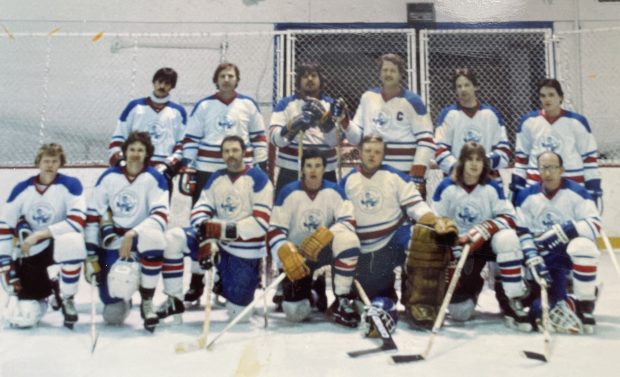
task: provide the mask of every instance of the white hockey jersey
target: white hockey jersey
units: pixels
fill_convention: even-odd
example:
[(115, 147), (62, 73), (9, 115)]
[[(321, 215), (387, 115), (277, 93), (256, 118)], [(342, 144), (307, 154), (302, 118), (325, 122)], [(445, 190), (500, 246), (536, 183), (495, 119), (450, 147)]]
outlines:
[(476, 142), (484, 147), (491, 162), (491, 169), (507, 168), (512, 155), (503, 119), (496, 108), (486, 104), (479, 104), (477, 109), (472, 113), (457, 104), (453, 104), (444, 108), (437, 119), (437, 127), (435, 131), (435, 138), (437, 149), (435, 157), (438, 165), (445, 174), (449, 174), (451, 170), (456, 163), (463, 145), (468, 142)]
[[(112, 218), (115, 232), (121, 235), (130, 230), (136, 231), (139, 236), (146, 236), (149, 231), (164, 232), (167, 226), (169, 211), (169, 201), (167, 181), (159, 172), (152, 167), (147, 167), (137, 176), (131, 180), (126, 174), (125, 168), (117, 167), (110, 167), (100, 175), (93, 190), (92, 197), (87, 210), (87, 219), (85, 239), (87, 243), (99, 244), (99, 224), (101, 217), (110, 209), (112, 213)], [(118, 249), (120, 244), (111, 246)]]
[(386, 145), (384, 163), (404, 172), (409, 172), (412, 163), (428, 166), (435, 153), (435, 144), (433, 138), (433, 126), (426, 107), (421, 98), (416, 94), (408, 90), (403, 90), (401, 95), (393, 98), (386, 102), (383, 98), (380, 87), (365, 92), (362, 96), (356, 112), (346, 131), (347, 140), (352, 144), (358, 145), (364, 136), (374, 134), (382, 137)]
[(561, 187), (555, 192), (551, 194), (545, 194), (540, 183), (535, 184), (520, 192), (516, 202), (517, 222), (517, 229), (523, 249), (534, 247), (532, 236), (538, 236), (555, 224), (562, 224), (569, 220), (573, 220), (579, 236), (588, 238), (594, 241), (601, 227), (601, 220), (595, 204), (586, 189), (575, 182), (568, 179), (563, 179)]
[[(31, 177), (17, 184), (11, 192), (3, 209), (0, 219), (0, 257), (11, 255), (13, 248), (13, 239), (17, 222), (23, 218), (34, 232), (48, 228), (54, 238), (70, 232), (83, 233), (86, 217), (86, 207), (82, 185), (77, 178), (58, 173), (55, 179), (51, 184), (41, 191), (37, 188), (38, 176)], [(30, 254), (35, 255), (45, 249), (51, 241), (47, 239), (31, 248)]]
[[(276, 163), (276, 166), (287, 169), (297, 171), (299, 167), (298, 151), (299, 145), (299, 134), (291, 142), (285, 137), (281, 136), (282, 129), (287, 126), (290, 121), (301, 113), (301, 109), (305, 102), (302, 98), (297, 95), (293, 95), (284, 98), (277, 103), (273, 110), (269, 132), (271, 143), (278, 147)], [(327, 160), (326, 171), (333, 171), (336, 169), (337, 159), (335, 146), (337, 145), (337, 129), (335, 128), (328, 133), (324, 134), (319, 127), (313, 127), (304, 132), (303, 145), (304, 148), (314, 147), (322, 151)], [(326, 95), (321, 95), (320, 101), (327, 112), (330, 109), (333, 99)]]
[(355, 233), (356, 222), (354, 218), (354, 212), (353, 205), (344, 192), (338, 185), (324, 179), (322, 186), (317, 192), (310, 192), (304, 189), (301, 181), (290, 182), (280, 192), (275, 202), (271, 219), (268, 237), (270, 249), (278, 251), (284, 242), (289, 241), (297, 245), (322, 225), (329, 228), (336, 224), (340, 224), (351, 232)]
[(516, 215), (515, 210), (510, 201), (506, 199), (502, 189), (497, 182), (491, 180), (486, 184), (478, 184), (469, 189), (459, 185), (450, 177), (446, 177), (437, 188), (433, 196), (432, 205), (437, 215), (449, 217), (456, 221), (461, 236), (474, 226), (490, 219), (494, 221), (500, 230), (503, 229), (516, 228)]
[(151, 160), (152, 163), (162, 162), (174, 158), (181, 161), (181, 154), (182, 142), (185, 131), (185, 126), (187, 122), (187, 115), (183, 106), (173, 102), (168, 102), (163, 109), (156, 111), (150, 106), (151, 100), (149, 96), (131, 101), (121, 114), (109, 146), (109, 156), (111, 157), (116, 153), (121, 151), (121, 147), (131, 132), (148, 132), (154, 147), (154, 154)]
[(598, 169), (598, 156), (597, 145), (587, 120), (584, 116), (573, 112), (563, 110), (561, 116), (551, 123), (541, 111), (530, 112), (523, 117), (517, 130), (515, 156), (515, 166), (514, 173), (527, 181), (527, 186), (540, 181), (540, 175), (537, 168), (537, 158), (543, 151), (552, 151), (562, 156), (565, 171), (563, 176), (582, 184), (586, 181), (595, 180), (600, 180), (600, 173)]
[(357, 224), (357, 234), (361, 244), (361, 253), (367, 253), (376, 251), (386, 246), (394, 234), (408, 218), (417, 219), (431, 210), (417, 190), (415, 185), (407, 175), (387, 165), (383, 165), (370, 177), (363, 174), (359, 168), (354, 169), (344, 177), (340, 184), (351, 201), (355, 209), (355, 217)]
[(230, 253), (238, 257), (250, 259), (260, 258), (265, 255), (265, 238), (269, 225), (273, 200), (273, 187), (268, 177), (260, 168), (248, 166), (242, 173), (230, 173), (226, 169), (220, 170), (211, 176), (192, 211), (190, 220), (193, 227), (197, 228), (206, 220), (213, 219), (228, 222), (235, 222), (238, 236), (236, 241), (219, 241), (220, 247)]
[(267, 143), (264, 122), (257, 103), (252, 98), (238, 93), (232, 100), (224, 101), (217, 94), (205, 98), (199, 101), (192, 110), (183, 144), (183, 159), (188, 162), (192, 162), (198, 171), (213, 172), (222, 169), (226, 169), (226, 165), (221, 156), (220, 148), (222, 140), (228, 135), (236, 135), (242, 138), (247, 146), (244, 158), (244, 162), (249, 165), (261, 163), (267, 160)]

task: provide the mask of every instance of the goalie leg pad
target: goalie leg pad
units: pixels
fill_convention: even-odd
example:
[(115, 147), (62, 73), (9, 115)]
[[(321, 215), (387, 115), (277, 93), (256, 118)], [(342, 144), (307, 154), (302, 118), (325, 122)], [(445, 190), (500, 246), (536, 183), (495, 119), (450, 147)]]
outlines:
[(450, 259), (450, 247), (437, 244), (435, 231), (427, 227), (416, 225), (413, 229), (413, 235), (406, 265), (407, 273), (406, 303), (407, 311), (415, 325), (426, 327), (432, 326), (444, 296), (446, 287), (445, 277), (446, 269)]
[(584, 237), (579, 237), (572, 240), (568, 245), (567, 252), (571, 259), (572, 263), (573, 292), (578, 300), (594, 301), (595, 299), (597, 268), (600, 256), (600, 252), (594, 242)]
[(305, 320), (310, 314), (312, 310), (311, 307), (310, 300), (305, 299), (298, 301), (283, 301), (282, 306), (284, 312), (288, 321), (295, 322), (301, 322)]

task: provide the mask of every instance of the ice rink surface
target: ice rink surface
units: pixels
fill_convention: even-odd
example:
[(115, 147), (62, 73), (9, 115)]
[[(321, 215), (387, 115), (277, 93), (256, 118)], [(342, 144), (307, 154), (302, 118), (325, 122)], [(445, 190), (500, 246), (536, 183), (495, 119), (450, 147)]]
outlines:
[[(390, 354), (421, 354), (425, 349), (430, 333), (411, 330), (404, 321), (399, 322), (394, 338), (399, 352), (381, 353), (354, 359), (346, 355), (349, 351), (379, 347), (378, 340), (363, 338), (359, 331), (330, 323), (319, 313), (314, 314), (311, 321), (300, 324), (287, 323), (282, 313), (273, 313), (274, 307), (270, 300), (269, 325), (264, 329), (261, 300), (250, 323), (239, 324), (217, 341), (213, 348), (180, 355), (173, 352), (177, 343), (196, 339), (202, 331), (203, 307), (184, 313), (184, 324), (176, 325), (166, 322), (152, 334), (143, 330), (138, 305), (134, 305), (126, 324), (121, 327), (104, 326), (101, 315), (102, 306), (99, 302), (95, 319), (99, 336), (95, 352), (90, 354), (90, 286), (82, 280), (76, 302), (80, 318), (73, 331), (63, 328), (61, 312), (48, 311), (38, 329), (20, 330), (8, 327), (4, 320), (7, 298), (3, 291), (0, 295), (2, 327), (0, 331), (0, 377), (41, 377), (79, 377), (234, 376), (477, 376), (525, 377), (616, 376), (620, 365), (620, 278), (613, 268), (608, 254), (603, 252), (599, 269), (602, 292), (595, 312), (598, 323), (595, 334), (576, 336), (552, 334), (552, 352), (549, 364), (527, 359), (519, 354), (524, 350), (543, 352), (543, 337), (539, 333), (521, 334), (504, 327), (492, 290), (486, 287), (480, 298), (474, 320), (463, 324), (447, 321), (438, 334), (428, 360), (396, 365), (390, 363)], [(213, 306), (210, 339), (223, 329), (227, 322), (225, 309)], [(162, 302), (164, 297), (159, 288), (155, 303)], [(133, 300), (139, 301), (137, 293)]]

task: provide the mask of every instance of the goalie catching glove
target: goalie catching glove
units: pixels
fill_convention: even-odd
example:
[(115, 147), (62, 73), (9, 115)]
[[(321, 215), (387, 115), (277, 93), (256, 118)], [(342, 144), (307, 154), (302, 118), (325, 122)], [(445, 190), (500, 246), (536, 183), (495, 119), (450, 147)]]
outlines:
[(202, 223), (199, 228), (200, 230), (200, 234), (203, 239), (215, 239), (229, 241), (236, 240), (238, 236), (235, 222), (226, 222), (214, 220), (209, 220)]
[(474, 226), (463, 236), (459, 237), (458, 242), (461, 245), (470, 244), (470, 249), (472, 253), (479, 249), (483, 244), (491, 239), (493, 235), (499, 231), (499, 227), (498, 227), (496, 222), (492, 220), (487, 220), (483, 222)]
[(296, 246), (292, 242), (287, 242), (282, 245), (278, 251), (278, 256), (282, 264), (284, 270), (288, 278), (292, 281), (301, 280), (310, 274), (310, 268), (307, 266), (303, 257), (298, 251)]
[(299, 250), (303, 256), (313, 262), (315, 262), (318, 260), (318, 256), (323, 249), (331, 243), (334, 237), (332, 233), (329, 229), (324, 226), (319, 226), (314, 232), (303, 240), (300, 245)]
[(445, 217), (438, 217), (432, 212), (427, 212), (418, 219), (417, 224), (424, 225), (433, 228), (436, 233), (436, 238), (439, 243), (446, 245), (454, 245), (458, 237), (458, 227), (452, 218)]

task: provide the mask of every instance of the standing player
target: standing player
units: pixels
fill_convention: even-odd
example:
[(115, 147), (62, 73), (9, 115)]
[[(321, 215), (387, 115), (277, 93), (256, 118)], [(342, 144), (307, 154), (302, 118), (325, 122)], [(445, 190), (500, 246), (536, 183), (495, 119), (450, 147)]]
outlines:
[[(196, 204), (204, 187), (213, 173), (226, 167), (220, 150), (223, 139), (227, 136), (234, 135), (241, 137), (246, 147), (244, 154), (244, 163), (247, 165), (258, 164), (265, 172), (267, 157), (265, 129), (264, 122), (257, 103), (250, 97), (236, 92), (240, 77), (239, 68), (233, 63), (222, 63), (216, 69), (213, 76), (213, 82), (218, 89), (217, 93), (201, 100), (197, 103), (192, 111), (187, 130), (183, 143), (183, 170), (190, 174), (196, 174), (196, 186), (192, 194), (192, 205)], [(193, 273), (189, 289), (184, 296), (185, 301), (192, 302), (199, 299), (204, 289), (203, 276), (200, 267), (197, 263), (192, 263), (192, 269)]]
[[(336, 184), (324, 179), (326, 159), (319, 151), (310, 149), (304, 153), (302, 159), (302, 179), (285, 186), (276, 198), (268, 235), (268, 241), (275, 260), (282, 266), (288, 277), (283, 281), (283, 309), (288, 320), (298, 322), (307, 318), (311, 311), (312, 289), (312, 273), (320, 267), (332, 264), (334, 292), (336, 299), (330, 310), (335, 321), (345, 326), (355, 327), (359, 324), (360, 316), (355, 310), (351, 289), (360, 250), (359, 240), (355, 234), (356, 224), (353, 215), (353, 207), (346, 195)], [(317, 309), (322, 310), (321, 305), (317, 301)]]
[(381, 57), (380, 64), (380, 78), (383, 86), (367, 91), (362, 95), (359, 106), (352, 121), (347, 125), (346, 119), (343, 124), (349, 142), (355, 145), (359, 144), (363, 136), (374, 134), (382, 137), (386, 146), (384, 163), (402, 172), (411, 176), (422, 196), (426, 195), (425, 173), (429, 164), (435, 153), (435, 144), (433, 138), (433, 126), (425, 104), (419, 96), (401, 86), (401, 79), (405, 73), (405, 63), (400, 56), (393, 54), (386, 54)]
[(175, 88), (177, 81), (177, 72), (171, 68), (160, 68), (154, 75), (152, 81), (154, 90), (150, 96), (133, 100), (129, 103), (121, 114), (109, 146), (110, 166), (116, 166), (126, 159), (121, 147), (131, 132), (148, 132), (155, 149), (150, 164), (164, 175), (172, 193), (172, 179), (180, 168), (181, 156), (181, 144), (185, 130), (187, 118), (185, 109), (180, 105), (170, 100), (170, 91)]
[[(82, 260), (87, 256), (84, 246), (83, 231), (86, 216), (82, 185), (78, 179), (57, 172), (66, 163), (66, 157), (62, 147), (54, 142), (40, 146), (35, 159), (35, 164), (39, 169), (39, 174), (17, 184), (13, 189), (3, 209), (0, 221), (0, 282), (7, 293), (16, 295), (18, 299), (17, 307), (9, 316), (9, 322), (16, 327), (35, 327), (47, 310), (47, 298), (52, 292), (54, 284), (48, 274), (48, 266), (60, 263), (60, 288), (61, 302), (56, 304), (62, 308), (65, 326), (72, 328), (79, 318), (74, 303), (74, 296), (77, 292)], [(17, 256), (13, 258), (14, 236), (17, 244)]]
[[(168, 188), (166, 180), (159, 172), (148, 164), (155, 151), (147, 132), (131, 132), (122, 146), (122, 152), (126, 159), (126, 165), (110, 167), (98, 178), (87, 213), (86, 242), (88, 253), (85, 276), (91, 284), (98, 284), (100, 298), (104, 304), (103, 317), (106, 324), (121, 325), (129, 313), (131, 296), (139, 286), (141, 301), (140, 309), (145, 329), (152, 332), (158, 323), (152, 300), (162, 266), (163, 250), (165, 243), (164, 233), (168, 219)], [(108, 223), (100, 229), (101, 219)], [(128, 262), (134, 261), (127, 264), (128, 269), (120, 267)]]
[[(515, 229), (515, 211), (510, 201), (505, 198), (503, 190), (497, 182), (490, 179), (491, 164), (482, 145), (474, 142), (468, 142), (461, 147), (459, 157), (450, 176), (444, 179), (438, 187), (433, 196), (433, 206), (438, 215), (454, 218), (459, 228), (461, 236), (459, 240), (461, 245), (470, 244), (470, 254), (449, 307), (450, 315), (457, 321), (467, 321), (472, 315), (484, 283), (481, 272), (487, 261), (496, 260), (499, 268), (502, 290), (508, 298), (508, 308), (504, 309), (507, 326), (526, 332), (531, 331), (531, 325), (521, 300), (527, 292), (522, 276), (522, 267), (523, 255)], [(454, 260), (460, 258), (461, 246), (452, 248)]]
[(300, 133), (303, 132), (303, 148), (313, 147), (320, 150), (327, 160), (325, 179), (336, 182), (336, 146), (338, 142), (337, 129), (332, 121), (331, 117), (321, 124), (321, 120), (334, 104), (334, 100), (324, 93), (325, 81), (320, 65), (316, 63), (305, 63), (297, 66), (295, 82), (296, 93), (279, 101), (275, 107), (272, 115), (270, 129), (270, 141), (278, 148), (276, 164), (279, 170), (276, 186), (276, 195), (288, 183), (298, 180), (299, 162), (298, 152), (299, 148)]
[(541, 180), (541, 175), (537, 168), (537, 159), (540, 154), (546, 151), (551, 151), (559, 154), (564, 162), (564, 176), (569, 179), (585, 186), (598, 207), (602, 212), (602, 199), (601, 178), (597, 162), (598, 156), (597, 145), (587, 120), (583, 115), (565, 110), (561, 106), (564, 96), (560, 83), (554, 79), (543, 79), (538, 86), (538, 91), (542, 106), (541, 110), (530, 112), (523, 117), (517, 131), (515, 154), (515, 167), (510, 187), (515, 201), (519, 192), (528, 186)]
[(457, 163), (457, 158), (466, 142), (474, 142), (483, 146), (486, 151), (490, 164), (492, 177), (499, 178), (498, 169), (507, 168), (512, 155), (506, 133), (504, 122), (497, 109), (487, 104), (481, 104), (478, 99), (476, 93), (480, 89), (475, 72), (467, 68), (463, 69), (457, 69), (452, 81), (457, 97), (457, 103), (445, 107), (441, 112), (437, 120), (437, 127), (435, 131), (435, 140), (437, 144), (436, 159), (437, 163), (445, 175), (449, 175)]
[[(582, 331), (592, 333), (595, 325), (594, 310), (596, 294), (596, 282), (597, 267), (600, 253), (595, 243), (601, 221), (595, 205), (587, 190), (564, 175), (563, 159), (558, 152), (545, 151), (539, 156), (537, 166), (542, 182), (534, 184), (521, 192), (517, 200), (517, 222), (520, 239), (526, 262), (536, 280), (549, 287), (550, 317), (553, 326), (557, 332), (578, 333)], [(575, 303), (568, 295), (568, 273), (572, 275), (577, 317), (574, 312)], [(532, 313), (540, 317), (540, 306), (535, 303)]]
[(212, 252), (210, 242), (215, 240), (219, 248), (217, 267), (219, 274), (222, 296), (227, 299), (226, 308), (231, 319), (252, 302), (258, 282), (260, 260), (265, 254), (265, 237), (268, 227), (273, 199), (273, 187), (265, 172), (257, 167), (250, 167), (244, 163), (244, 153), (246, 147), (241, 137), (234, 135), (225, 137), (221, 145), (221, 154), (227, 167), (214, 173), (206, 184), (203, 194), (193, 209), (191, 217), (192, 228), (173, 228), (166, 233), (167, 244), (164, 254), (164, 291), (169, 297), (160, 307), (157, 314), (160, 318), (182, 313), (184, 309), (181, 299), (184, 254), (189, 255), (204, 268), (210, 268), (209, 264)]
[[(418, 223), (433, 227), (436, 222), (436, 217), (417, 190), (410, 177), (388, 165), (383, 164), (385, 145), (381, 137), (373, 135), (368, 135), (363, 138), (360, 146), (361, 152), (361, 166), (354, 169), (340, 183), (346, 194), (353, 203), (357, 225), (357, 234), (362, 245), (356, 275), (369, 298), (388, 303), (387, 307), (394, 307), (398, 299), (394, 286), (395, 282), (394, 269), (398, 266), (403, 266), (407, 255), (407, 249), (412, 236), (411, 225), (407, 220), (412, 219)], [(443, 260), (444, 256), (438, 253), (420, 255), (416, 254), (419, 250), (413, 250), (417, 239), (412, 239), (411, 261), (415, 268), (420, 267), (413, 262), (414, 256), (431, 261), (437, 258)], [(437, 281), (434, 276), (425, 282), (425, 290), (436, 291)], [(402, 302), (407, 306), (407, 310), (411, 312), (410, 300), (406, 292), (402, 292)]]

